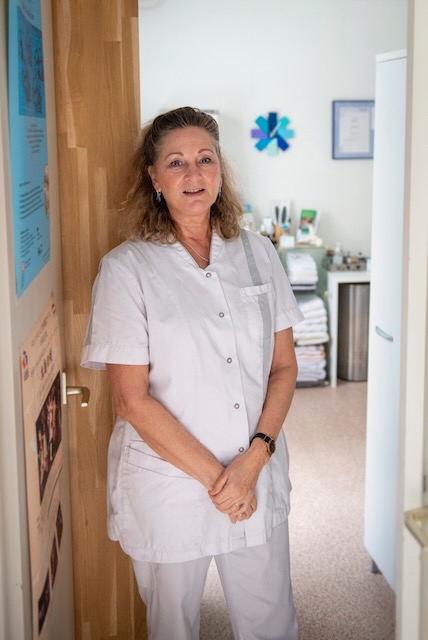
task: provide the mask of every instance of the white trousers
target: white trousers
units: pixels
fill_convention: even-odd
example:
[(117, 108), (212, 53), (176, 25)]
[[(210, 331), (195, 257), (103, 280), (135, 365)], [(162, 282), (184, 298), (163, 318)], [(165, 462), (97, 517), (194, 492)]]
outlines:
[[(236, 551), (214, 556), (226, 599), (235, 640), (297, 640), (297, 625), (292, 593), (290, 573), (288, 522), (276, 526), (267, 544), (240, 549)], [(152, 563), (132, 560), (140, 595), (146, 604), (148, 635), (149, 640), (199, 640), (201, 602), (208, 569), (212, 558), (210, 556), (181, 563)]]

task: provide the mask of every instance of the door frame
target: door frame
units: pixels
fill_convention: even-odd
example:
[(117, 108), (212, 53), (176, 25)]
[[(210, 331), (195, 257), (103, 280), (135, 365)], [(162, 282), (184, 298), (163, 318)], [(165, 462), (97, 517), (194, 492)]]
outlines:
[[(0, 316), (0, 569), (0, 638), (33, 638), (33, 607), (27, 508), (24, 427), (20, 362), (20, 345), (33, 327), (53, 293), (58, 313), (61, 341), (63, 346), (61, 247), (60, 234), (56, 131), (55, 124), (55, 96), (53, 80), (53, 65), (51, 0), (40, 0), (42, 20), (48, 156), (49, 160), (50, 243), (51, 257), (20, 297), (16, 296), (13, 216), (10, 156), (8, 91), (0, 91), (0, 293), (2, 306)], [(59, 481), (64, 522), (58, 568), (46, 626), (49, 637), (71, 640), (74, 636), (68, 451), (66, 411), (62, 417), (62, 433), (63, 459)], [(0, 8), (0, 87), (8, 87), (7, 60), (7, 3), (2, 2)]]
[[(0, 94), (0, 298), (2, 302), (2, 310), (0, 314), (0, 520), (0, 569), (2, 578), (0, 582), (0, 637), (30, 637), (32, 628), (31, 619), (31, 601), (26, 507), (23, 497), (23, 467), (19, 462), (23, 448), (23, 423), (20, 408), (20, 372), (17, 366), (17, 356), (14, 352), (12, 317), (15, 300), (15, 271), (13, 251), (13, 231), (10, 219), (12, 204), (10, 173), (10, 150), (8, 112), (8, 92), (3, 90)], [(2, 2), (0, 20), (0, 87), (7, 87), (7, 53), (6, 49), (7, 17), (6, 5)]]
[(402, 321), (402, 354), (400, 435), (399, 494), (398, 498), (399, 510), (397, 557), (397, 640), (418, 640), (421, 633), (420, 621), (422, 612), (422, 560), (421, 547), (405, 527), (404, 512), (420, 507), (424, 504), (423, 478), (427, 471), (427, 461), (424, 455), (424, 441), (426, 451), (428, 439), (426, 393), (428, 381), (427, 340), (428, 268), (428, 219), (426, 215), (426, 204), (428, 200), (428, 157), (426, 153), (428, 142), (428, 123), (426, 117), (428, 110), (428, 91), (426, 85), (426, 61), (428, 57), (428, 43), (426, 39), (426, 31), (428, 27), (428, 6), (425, 0), (409, 0), (408, 24), (407, 127), (405, 192)]

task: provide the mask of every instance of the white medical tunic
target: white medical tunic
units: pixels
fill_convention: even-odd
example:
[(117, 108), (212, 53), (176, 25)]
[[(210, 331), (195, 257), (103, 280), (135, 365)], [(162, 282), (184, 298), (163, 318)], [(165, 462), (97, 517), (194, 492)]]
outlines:
[[(149, 392), (225, 466), (248, 448), (262, 412), (274, 346), (274, 333), (289, 327), (303, 319), (283, 268), (270, 239), (243, 230), (239, 238), (224, 240), (213, 230), (209, 267), (200, 269), (181, 243), (163, 244), (156, 242), (126, 241), (103, 258), (93, 289), (93, 305), (81, 362), (84, 367), (104, 369), (107, 363), (149, 366)], [(269, 538), (272, 528), (286, 519), (289, 511), (288, 453), (283, 432), (278, 438), (276, 452), (262, 470), (256, 488), (258, 509), (249, 520), (232, 524), (229, 517), (215, 508), (203, 485), (160, 457), (141, 438), (130, 424), (118, 417), (110, 440), (108, 463), (108, 533), (133, 559), (154, 562), (179, 562), (262, 544)]]

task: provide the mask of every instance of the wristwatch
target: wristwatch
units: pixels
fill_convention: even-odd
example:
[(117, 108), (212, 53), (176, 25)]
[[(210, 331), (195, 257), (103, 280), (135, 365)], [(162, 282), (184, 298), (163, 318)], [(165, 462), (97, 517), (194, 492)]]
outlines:
[(250, 442), (250, 446), (251, 444), (255, 438), (260, 438), (266, 443), (267, 451), (270, 457), (274, 453), (276, 448), (275, 441), (274, 439), (267, 435), (259, 432), (260, 433), (256, 433), (251, 439)]

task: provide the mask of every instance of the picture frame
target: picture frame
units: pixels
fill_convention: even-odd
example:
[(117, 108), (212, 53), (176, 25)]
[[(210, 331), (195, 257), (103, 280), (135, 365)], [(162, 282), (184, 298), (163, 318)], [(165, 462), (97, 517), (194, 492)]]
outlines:
[(332, 102), (332, 159), (372, 159), (374, 151), (374, 124), (375, 100), (336, 100)]
[(317, 237), (317, 233), (321, 214), (320, 210), (310, 209), (302, 209), (297, 220), (298, 226), (296, 233), (296, 240), (298, 244), (312, 244)]

